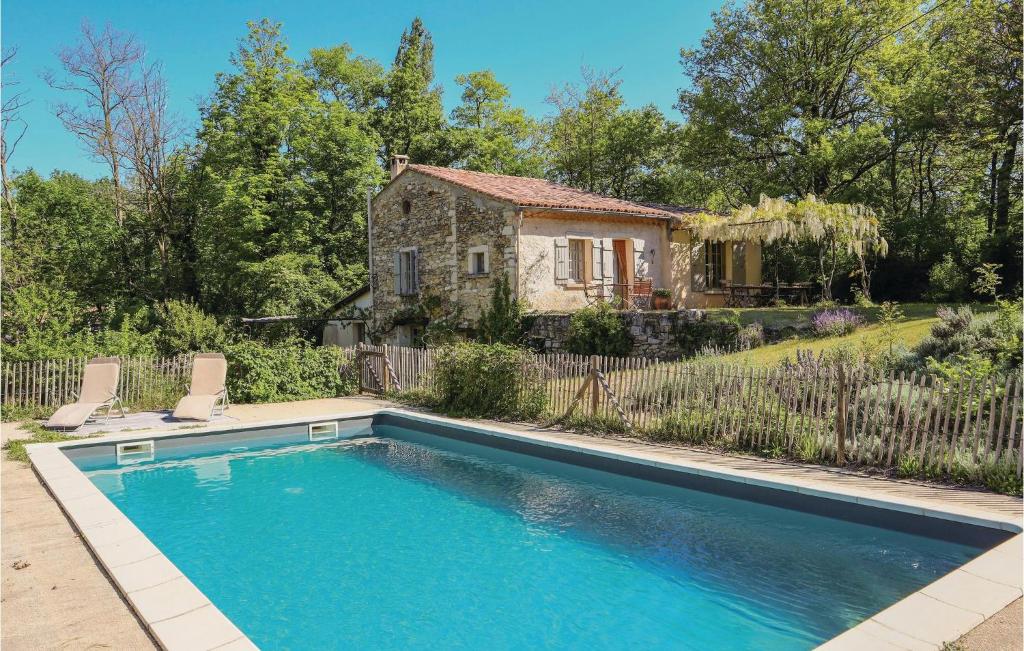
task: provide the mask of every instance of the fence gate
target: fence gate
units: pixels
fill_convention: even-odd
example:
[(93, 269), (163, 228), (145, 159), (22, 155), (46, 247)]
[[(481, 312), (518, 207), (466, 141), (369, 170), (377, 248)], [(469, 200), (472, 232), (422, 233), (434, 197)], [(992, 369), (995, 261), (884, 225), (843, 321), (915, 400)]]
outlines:
[(392, 391), (401, 391), (402, 388), (390, 359), (387, 345), (379, 346), (371, 346), (360, 343), (356, 351), (356, 364), (359, 383), (359, 392), (377, 395), (382, 395)]

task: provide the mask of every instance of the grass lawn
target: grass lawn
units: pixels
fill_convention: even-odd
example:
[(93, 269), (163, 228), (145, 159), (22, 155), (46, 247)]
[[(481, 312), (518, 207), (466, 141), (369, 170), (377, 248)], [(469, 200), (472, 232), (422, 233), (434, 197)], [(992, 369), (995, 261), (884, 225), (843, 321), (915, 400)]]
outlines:
[[(846, 344), (860, 345), (863, 340), (879, 337), (879, 325), (868, 325), (849, 335), (839, 337), (817, 338), (796, 338), (738, 353), (723, 356), (717, 359), (727, 363), (740, 363), (753, 366), (773, 366), (788, 358), (795, 360), (797, 350), (809, 350), (816, 354), (827, 349)], [(928, 318), (909, 319), (898, 325), (899, 339), (908, 347), (912, 347), (922, 340), (938, 320), (935, 316)]]
[[(775, 365), (787, 358), (795, 359), (797, 350), (809, 350), (816, 354), (824, 350), (845, 344), (860, 345), (863, 340), (879, 337), (879, 328), (876, 324), (880, 311), (878, 307), (867, 308), (849, 307), (854, 311), (862, 315), (869, 324), (846, 336), (823, 338), (803, 336), (739, 353), (722, 356), (720, 360), (727, 363), (739, 363), (755, 366)], [(810, 323), (811, 318), (821, 308), (803, 307), (787, 307), (783, 308), (762, 308), (709, 310), (709, 319), (737, 316), (743, 325), (759, 321), (768, 328), (803, 327)], [(899, 340), (909, 348), (914, 346), (930, 333), (931, 327), (939, 321), (935, 315), (938, 305), (929, 303), (909, 303), (900, 305), (907, 319), (898, 325)], [(971, 304), (971, 308), (976, 312), (991, 312), (995, 307), (985, 304)]]
[[(776, 328), (808, 326), (814, 314), (823, 310), (818, 307), (780, 307), (776, 308), (719, 308), (707, 310), (708, 318), (713, 319), (725, 319), (736, 316), (742, 325), (760, 322), (767, 328)], [(899, 305), (908, 320), (934, 318), (939, 304), (933, 303), (904, 303)], [(841, 306), (863, 316), (868, 323), (877, 322), (880, 312), (879, 306), (865, 308), (853, 306)], [(994, 307), (990, 304), (971, 304), (970, 307), (976, 312), (992, 311)]]

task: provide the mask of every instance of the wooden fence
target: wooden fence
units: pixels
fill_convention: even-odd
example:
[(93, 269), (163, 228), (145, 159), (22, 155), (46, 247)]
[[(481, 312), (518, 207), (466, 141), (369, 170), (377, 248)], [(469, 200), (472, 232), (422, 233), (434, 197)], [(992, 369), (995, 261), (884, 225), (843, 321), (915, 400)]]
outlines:
[[(549, 420), (558, 422), (576, 413), (659, 437), (696, 443), (717, 442), (776, 455), (816, 460), (845, 460), (883, 467), (903, 466), (910, 475), (925, 469), (949, 473), (955, 464), (1000, 462), (1022, 476), (1022, 382), (1019, 374), (949, 381), (929, 373), (880, 371), (872, 368), (842, 368), (809, 361), (785, 367), (753, 368), (708, 361), (662, 362), (654, 359), (551, 354), (533, 355), (531, 373), (542, 378)], [(374, 356), (364, 358), (361, 383), (375, 393), (412, 390), (433, 391), (434, 350), (379, 346), (367, 348)]]
[[(527, 360), (531, 377), (540, 378), (549, 422), (581, 415), (658, 437), (695, 443), (721, 443), (772, 454), (809, 459), (851, 460), (881, 467), (905, 466), (913, 474), (924, 468), (949, 473), (955, 464), (1000, 462), (1021, 476), (1024, 444), (1022, 380), (1019, 374), (949, 381), (931, 374), (883, 372), (868, 368), (838, 368), (807, 360), (788, 367), (752, 368), (707, 361), (666, 362), (650, 359), (537, 353)], [(375, 393), (435, 391), (435, 350), (385, 346), (362, 346), (343, 351), (343, 371), (358, 374), (360, 391)], [(86, 358), (5, 363), (0, 374), (0, 391), (4, 405), (55, 407), (75, 400)], [(121, 361), (121, 395), (126, 404), (137, 406), (169, 406), (186, 391), (191, 371), (190, 356), (167, 358), (124, 357)]]
[[(74, 401), (80, 388), (82, 373), (89, 358), (73, 358), (5, 363), (0, 370), (0, 390), (3, 405), (57, 407)], [(120, 395), (126, 405), (149, 405), (176, 399), (185, 394), (191, 374), (191, 357), (186, 354), (174, 357), (159, 358), (145, 357), (121, 357)]]

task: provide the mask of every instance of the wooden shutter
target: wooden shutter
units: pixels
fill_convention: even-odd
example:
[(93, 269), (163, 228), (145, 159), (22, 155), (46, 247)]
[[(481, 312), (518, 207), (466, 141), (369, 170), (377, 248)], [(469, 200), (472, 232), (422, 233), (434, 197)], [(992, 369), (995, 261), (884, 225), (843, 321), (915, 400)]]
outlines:
[(609, 297), (613, 294), (614, 274), (614, 262), (613, 241), (610, 237), (601, 239), (601, 261), (603, 273), (604, 293), (605, 297)]
[(559, 237), (554, 239), (554, 258), (555, 282), (559, 284), (566, 284), (568, 280), (568, 239), (564, 237)]
[(418, 293), (419, 291), (418, 257), (418, 249), (413, 249), (410, 253), (410, 257), (412, 270), (411, 277), (412, 282), (411, 293)]
[(706, 266), (706, 254), (705, 243), (703, 240), (691, 239), (690, 247), (691, 277), (691, 290), (697, 292), (703, 292), (707, 289)]
[(401, 251), (396, 251), (394, 255), (394, 293), (398, 295), (402, 294), (401, 255)]
[(638, 279), (650, 276), (647, 261), (647, 257), (645, 253), (645, 241), (641, 239), (633, 239), (634, 269), (634, 278)]
[(601, 239), (596, 238), (592, 240), (592, 253), (591, 257), (592, 263), (592, 269), (591, 274), (593, 282), (603, 284), (604, 280), (604, 259)]

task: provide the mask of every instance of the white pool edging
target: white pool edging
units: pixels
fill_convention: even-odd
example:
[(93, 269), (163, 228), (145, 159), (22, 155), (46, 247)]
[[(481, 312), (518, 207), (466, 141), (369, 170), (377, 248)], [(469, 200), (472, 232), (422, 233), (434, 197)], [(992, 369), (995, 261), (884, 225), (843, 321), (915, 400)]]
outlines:
[(935, 649), (960, 637), (1022, 595), (1022, 528), (1020, 519), (953, 505), (939, 508), (932, 502), (855, 490), (839, 491), (799, 480), (771, 478), (764, 472), (727, 469), (694, 461), (669, 460), (655, 448), (645, 449), (640, 443), (623, 452), (621, 442), (598, 439), (569, 442), (544, 432), (515, 430), (489, 423), (485, 427), (466, 421), (392, 408), (379, 408), (362, 411), (255, 422), (211, 425), (207, 427), (146, 432), (134, 431), (87, 439), (27, 445), (28, 455), (34, 468), (129, 604), (163, 648), (173, 651), (253, 649), (257, 647), (169, 561), (127, 517), (76, 467), (60, 448), (277, 427), (319, 421), (359, 419), (387, 413), (422, 422), (453, 426), (492, 436), (712, 478), (1004, 530), (1017, 535), (822, 645), (832, 651), (847, 649)]

